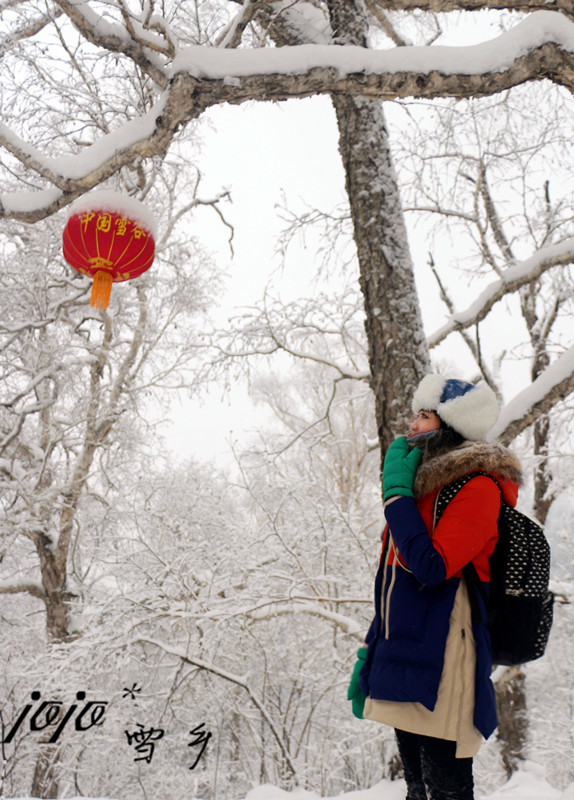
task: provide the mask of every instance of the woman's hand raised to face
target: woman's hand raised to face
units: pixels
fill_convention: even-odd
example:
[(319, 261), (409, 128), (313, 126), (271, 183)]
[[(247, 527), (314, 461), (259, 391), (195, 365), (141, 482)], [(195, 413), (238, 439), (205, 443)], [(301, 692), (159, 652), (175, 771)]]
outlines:
[(414, 497), (413, 488), (415, 475), (423, 452), (417, 447), (411, 449), (405, 437), (400, 437), (391, 443), (386, 453), (383, 465), (383, 493), (385, 501), (394, 496), (403, 496)]

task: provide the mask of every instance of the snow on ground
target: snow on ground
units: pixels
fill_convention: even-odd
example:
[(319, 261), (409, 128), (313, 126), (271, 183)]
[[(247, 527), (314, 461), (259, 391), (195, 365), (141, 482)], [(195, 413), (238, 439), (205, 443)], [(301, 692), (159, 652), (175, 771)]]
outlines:
[[(574, 783), (563, 792), (552, 787), (544, 777), (544, 770), (536, 764), (526, 763), (524, 768), (513, 776), (511, 780), (494, 793), (487, 797), (475, 794), (476, 800), (574, 800)], [(404, 781), (393, 781), (384, 780), (369, 789), (354, 791), (340, 795), (335, 798), (323, 798), (323, 800), (404, 800), (406, 793), (406, 787)], [(321, 800), (320, 795), (314, 792), (302, 791), (287, 792), (272, 786), (262, 785), (249, 792), (244, 800)]]
[[(528, 761), (506, 784), (489, 796), (475, 795), (476, 800), (574, 800), (574, 782), (563, 792), (552, 787), (545, 778), (543, 767)], [(248, 792), (246, 796), (236, 800), (404, 800), (406, 793), (405, 781), (393, 781), (383, 780), (369, 789), (352, 791), (335, 797), (323, 798), (315, 792), (303, 790), (286, 791), (270, 785), (261, 785)], [(99, 798), (99, 800), (121, 800), (121, 798)], [(90, 800), (85, 798), (71, 798), (68, 800)], [(17, 798), (13, 800), (33, 800), (33, 798)]]

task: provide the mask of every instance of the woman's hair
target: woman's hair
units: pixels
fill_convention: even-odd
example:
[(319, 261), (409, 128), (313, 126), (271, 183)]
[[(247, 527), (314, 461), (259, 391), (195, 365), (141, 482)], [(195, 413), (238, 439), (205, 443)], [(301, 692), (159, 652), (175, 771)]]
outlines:
[(423, 455), (423, 462), (431, 459), (457, 447), (465, 441), (464, 437), (447, 424), (439, 417), (440, 423), (440, 428), (432, 432), (432, 435), (425, 437), (418, 446), (422, 449)]

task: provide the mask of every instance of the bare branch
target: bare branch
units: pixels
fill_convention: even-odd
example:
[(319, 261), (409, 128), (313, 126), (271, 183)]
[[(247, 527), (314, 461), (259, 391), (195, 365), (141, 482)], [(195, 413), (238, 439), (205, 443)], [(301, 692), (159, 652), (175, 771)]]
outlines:
[(397, 46), (403, 47), (409, 44), (398, 32), (389, 19), (386, 13), (376, 1), (377, 0), (367, 0), (367, 7), (369, 11), (375, 18), (383, 31), (393, 42)]
[(216, 41), (217, 46), (223, 48), (237, 48), (241, 42), (243, 33), (248, 24), (254, 19), (258, 9), (258, 4), (252, 0), (244, 0), (240, 11), (223, 30)]
[[(320, 603), (315, 602), (315, 598), (308, 598), (309, 603), (295, 598), (288, 601), (266, 601), (246, 613), (249, 618), (260, 620), (284, 615), (307, 614), (327, 620), (347, 634), (360, 642), (364, 642), (364, 625), (351, 618), (323, 607)], [(367, 600), (354, 600), (351, 602), (370, 602)], [(326, 597), (320, 600), (328, 600)]]
[(56, 18), (63, 14), (62, 10), (56, 9), (49, 15), (42, 15), (22, 26), (6, 36), (6, 37), (0, 44), (0, 58), (7, 52), (12, 49), (16, 43), (25, 39), (33, 37), (51, 23)]
[[(494, 379), (483, 360), (480, 347), (480, 341), (478, 327), (477, 323), (476, 330), (476, 338), (474, 339), (464, 330), (460, 332), (463, 339), (475, 359), (486, 382), (495, 393), (501, 402), (501, 398), (500, 391)], [(445, 286), (438, 273), (432, 254), (429, 254), (429, 264), (439, 287), (440, 296), (451, 314), (454, 314), (454, 304)]]
[(492, 229), (495, 241), (504, 256), (506, 263), (511, 263), (515, 261), (513, 252), (504, 230), (493, 199), (491, 194), (486, 175), (486, 167), (481, 159), (479, 170), (478, 190), (483, 199), (486, 215)]
[(45, 592), (40, 584), (32, 583), (17, 583), (11, 584), (3, 582), (0, 585), (0, 594), (10, 594), (27, 593), (32, 596), (44, 600), (45, 598)]

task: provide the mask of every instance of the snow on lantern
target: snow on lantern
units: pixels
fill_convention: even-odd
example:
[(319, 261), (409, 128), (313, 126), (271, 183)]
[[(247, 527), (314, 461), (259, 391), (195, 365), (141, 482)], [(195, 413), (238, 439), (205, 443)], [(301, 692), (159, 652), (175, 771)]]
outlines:
[(142, 203), (113, 191), (103, 190), (86, 194), (71, 205), (68, 220), (63, 232), (63, 255), (67, 262), (79, 272), (93, 278), (91, 306), (101, 309), (109, 306), (112, 282), (120, 282), (136, 278), (148, 269), (153, 262), (155, 249), (155, 224), (152, 216)]

